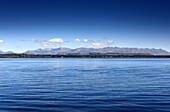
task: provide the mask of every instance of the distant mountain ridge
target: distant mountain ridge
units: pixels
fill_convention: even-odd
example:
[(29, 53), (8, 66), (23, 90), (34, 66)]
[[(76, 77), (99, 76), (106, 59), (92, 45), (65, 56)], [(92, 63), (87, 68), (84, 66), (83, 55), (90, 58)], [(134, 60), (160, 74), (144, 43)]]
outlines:
[[(96, 48), (87, 48), (81, 47), (83, 48), (70, 49), (72, 48), (47, 48), (43, 49), (29, 50), (23, 53), (24, 54), (61, 54), (78, 53), (95, 53), (93, 52), (100, 53), (142, 53), (146, 54), (159, 55), (170, 55), (170, 52), (166, 51), (162, 49), (157, 49), (151, 48), (153, 49), (145, 48), (128, 48), (112, 47)], [(0, 54), (14, 54), (14, 52), (10, 51), (4, 52), (0, 50)]]
[(10, 51), (4, 52), (1, 50), (0, 49), (0, 54), (14, 54), (14, 52)]
[(153, 49), (145, 48), (126, 48), (112, 47), (96, 48), (85, 48), (81, 47), (83, 48), (70, 49), (72, 48), (54, 48), (56, 49), (51, 48), (41, 49), (33, 50), (29, 50), (24, 53), (25, 54), (60, 54), (64, 53), (68, 54), (69, 53), (91, 53), (95, 52), (100, 53), (142, 53), (146, 54), (159, 55), (170, 55), (170, 52), (160, 49), (156, 49), (152, 48)]

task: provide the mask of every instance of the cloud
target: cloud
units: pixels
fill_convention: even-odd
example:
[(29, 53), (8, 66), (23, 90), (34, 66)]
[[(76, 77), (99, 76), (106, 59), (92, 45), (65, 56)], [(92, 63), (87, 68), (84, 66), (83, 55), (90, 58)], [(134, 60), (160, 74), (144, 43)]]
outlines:
[(110, 40), (106, 42), (101, 43), (97, 43), (94, 39), (93, 42), (91, 46), (92, 47), (104, 47), (104, 46), (113, 44), (113, 40)]
[(52, 44), (57, 43), (57, 46), (60, 46), (60, 43), (64, 43), (65, 41), (63, 39), (59, 38), (53, 38), (55, 39), (43, 40), (39, 40), (33, 39), (31, 40), (37, 43), (39, 43), (45, 47), (47, 47), (47, 46)]
[(90, 40), (86, 39), (83, 40), (84, 43), (87, 43), (92, 42)]
[(2, 40), (0, 40), (0, 43), (4, 43), (4, 41)]
[(48, 42), (53, 43), (65, 43), (63, 42), (65, 41), (60, 38), (55, 38), (53, 39), (47, 40)]
[(108, 40), (107, 43), (108, 44), (110, 45), (113, 44), (113, 40)]
[(82, 41), (80, 39), (76, 39), (72, 41), (75, 42), (83, 42), (86, 43), (93, 42), (87, 39), (83, 39)]
[(76, 39), (72, 41), (76, 42), (81, 42), (81, 40), (79, 39)]
[(103, 47), (103, 43), (92, 43), (92, 47)]
[(32, 39), (33, 42), (34, 40), (34, 42), (42, 44), (44, 47), (48, 47), (46, 46), (51, 45), (51, 43), (50, 43), (46, 40), (40, 40)]
[[(44, 40), (39, 40), (33, 39), (31, 40), (37, 43), (39, 43), (43, 46), (46, 47), (50, 45), (61, 46), (61, 43), (67, 43), (70, 41), (64, 41), (63, 39), (59, 38), (52, 38), (54, 39)], [(73, 42), (80, 43), (78, 42), (91, 43), (91, 47), (102, 47), (106, 46), (111, 45), (113, 44), (113, 40), (109, 40), (105, 42), (101, 43), (103, 42), (98, 41), (98, 42), (95, 40), (91, 40), (85, 39), (81, 40), (77, 38), (78, 39), (73, 40)], [(0, 43), (4, 42), (2, 40), (1, 39)]]

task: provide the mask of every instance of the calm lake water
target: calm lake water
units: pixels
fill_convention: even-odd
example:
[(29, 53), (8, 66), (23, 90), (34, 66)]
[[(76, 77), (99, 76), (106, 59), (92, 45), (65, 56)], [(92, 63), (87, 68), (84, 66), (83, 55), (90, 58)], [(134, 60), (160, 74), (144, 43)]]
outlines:
[(0, 112), (47, 112), (170, 112), (170, 59), (101, 59), (55, 59), (49, 58), (35, 59), (18, 59), (12, 58), (4, 59), (0, 58)]

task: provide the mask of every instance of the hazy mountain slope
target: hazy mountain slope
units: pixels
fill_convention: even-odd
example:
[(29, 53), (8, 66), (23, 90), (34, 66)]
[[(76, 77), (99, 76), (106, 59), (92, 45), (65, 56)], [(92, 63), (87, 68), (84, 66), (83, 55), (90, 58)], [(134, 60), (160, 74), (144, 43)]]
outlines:
[(59, 48), (55, 49), (45, 48), (47, 49), (42, 49), (32, 50), (26, 51), (25, 54), (59, 54), (64, 53), (68, 53), (72, 50), (69, 48)]
[(1, 50), (0, 49), (0, 54), (14, 54), (14, 52), (10, 51), (4, 52)]
[(156, 49), (140, 48), (127, 48), (111, 47), (107, 47), (103, 48), (75, 48), (77, 49), (64, 48), (48, 49), (49, 48), (45, 49), (30, 50), (25, 52), (25, 54), (54, 54), (69, 53), (90, 53), (94, 52), (105, 53), (147, 53), (155, 55), (170, 55), (170, 53), (164, 50), (160, 49)]

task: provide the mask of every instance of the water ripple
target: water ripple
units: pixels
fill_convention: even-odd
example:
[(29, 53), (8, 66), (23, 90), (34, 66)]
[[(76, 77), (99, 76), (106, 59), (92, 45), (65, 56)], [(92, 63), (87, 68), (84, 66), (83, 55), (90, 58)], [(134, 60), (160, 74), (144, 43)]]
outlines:
[(106, 112), (104, 111), (111, 112), (169, 112), (170, 108), (170, 59), (0, 59), (0, 112), (28, 112), (26, 111), (35, 112)]

